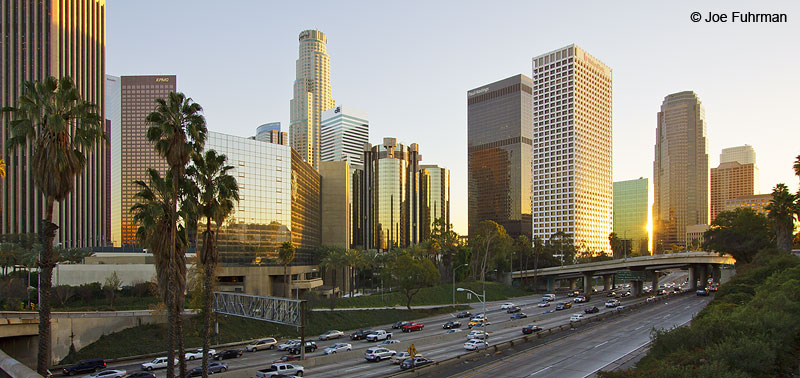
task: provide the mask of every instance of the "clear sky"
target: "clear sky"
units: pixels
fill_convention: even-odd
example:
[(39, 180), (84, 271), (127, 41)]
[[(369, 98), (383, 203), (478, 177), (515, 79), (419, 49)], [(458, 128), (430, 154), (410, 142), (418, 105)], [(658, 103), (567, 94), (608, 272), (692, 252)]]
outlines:
[[(106, 72), (113, 75), (177, 74), (178, 88), (203, 106), (210, 130), (245, 136), (254, 135), (257, 125), (279, 120), (287, 133), (300, 30), (319, 29), (327, 34), (333, 96), (337, 103), (368, 111), (372, 144), (389, 135), (406, 144), (419, 143), (424, 164), (437, 164), (451, 169), (452, 223), (460, 234), (467, 230), (466, 90), (519, 73), (531, 76), (531, 57), (575, 42), (613, 69), (613, 180), (652, 177), (656, 116), (665, 95), (684, 90), (696, 91), (705, 105), (709, 145), (710, 167), (718, 166), (720, 149), (749, 143), (756, 149), (762, 194), (781, 181), (797, 190), (798, 178), (792, 174), (792, 161), (800, 152), (800, 72), (800, 2), (794, 1), (516, 1), (217, 1), (107, 0)], [(787, 13), (787, 23), (693, 23), (689, 17), (694, 10), (703, 14), (740, 12)]]

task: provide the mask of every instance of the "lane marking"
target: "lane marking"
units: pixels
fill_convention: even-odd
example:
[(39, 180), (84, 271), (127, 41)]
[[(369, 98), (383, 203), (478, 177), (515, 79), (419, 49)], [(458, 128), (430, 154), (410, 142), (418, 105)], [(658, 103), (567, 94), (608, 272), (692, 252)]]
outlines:
[(551, 368), (552, 366), (553, 365), (549, 366), (548, 366), (533, 373), (528, 376), (532, 376), (540, 373), (546, 370)]
[(593, 347), (594, 348), (596, 348), (608, 343), (610, 341), (606, 341), (604, 342), (599, 344)]

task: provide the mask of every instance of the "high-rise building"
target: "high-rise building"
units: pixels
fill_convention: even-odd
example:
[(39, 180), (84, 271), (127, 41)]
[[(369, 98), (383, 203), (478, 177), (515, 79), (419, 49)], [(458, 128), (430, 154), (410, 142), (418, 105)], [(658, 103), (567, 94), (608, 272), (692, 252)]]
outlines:
[(322, 115), (321, 128), (320, 153), (322, 161), (346, 161), (350, 164), (363, 165), (363, 145), (369, 141), (369, 123), (367, 113), (351, 107), (339, 106), (324, 111)]
[(440, 219), (442, 227), (450, 227), (450, 173), (448, 169), (440, 167), (436, 165), (420, 165), (418, 174), (420, 197), (419, 223), (420, 231), (420, 240), (423, 241), (429, 239), (434, 228), (435, 222)]
[(741, 196), (733, 199), (726, 200), (724, 211), (732, 211), (738, 208), (749, 208), (764, 216), (768, 215), (767, 207), (773, 199), (772, 194), (760, 194), (758, 195)]
[[(0, 107), (17, 106), (25, 81), (41, 81), (49, 76), (58, 78), (70, 75), (83, 99), (96, 105), (100, 118), (104, 121), (105, 69), (105, 0), (61, 0), (21, 1), (3, 0), (0, 4), (0, 60), (2, 68), (0, 75)], [(103, 246), (110, 242), (108, 222), (108, 145), (100, 141), (91, 153), (87, 154), (83, 172), (75, 178), (73, 191), (63, 200), (54, 205), (53, 221), (59, 226), (54, 242), (67, 248)], [(7, 155), (7, 141), (11, 134), (9, 128), (12, 114), (4, 113), (0, 116), (0, 147), (7, 158), (7, 176), (2, 180), (0, 198), (0, 234), (38, 233), (44, 210), (44, 200), (36, 186), (31, 171), (32, 143)]]
[(522, 235), (531, 236), (532, 144), (532, 83), (530, 78), (524, 75), (517, 75), (467, 91), (468, 131), (468, 233), (473, 236), (481, 221), (491, 220), (504, 227), (513, 238)]
[[(617, 237), (623, 241), (625, 251), (629, 255), (633, 253), (644, 255), (648, 254), (649, 248), (649, 240), (647, 227), (649, 199), (648, 192), (648, 179), (644, 178), (613, 182), (613, 230)], [(621, 256), (613, 256), (618, 259)]]
[(352, 187), (351, 189), (352, 178), (350, 166), (347, 161), (328, 161), (322, 160), (320, 164), (319, 174), (321, 178), (321, 222), (322, 226), (321, 241), (322, 245), (335, 246), (347, 249), (351, 248), (351, 218), (352, 214), (351, 207)]
[(612, 203), (613, 197), (612, 170), (612, 69), (576, 45), (568, 46), (533, 58), (533, 236), (547, 239), (557, 231), (572, 235), (576, 244), (583, 245), (591, 252), (610, 252), (609, 235), (612, 231)]
[(106, 75), (105, 90), (106, 91), (104, 109), (106, 118), (110, 123), (110, 133), (109, 137), (110, 143), (110, 207), (109, 218), (111, 244), (117, 247), (121, 246), (121, 189), (122, 184), (121, 173), (121, 143), (122, 139), (121, 134), (121, 78), (116, 76)]
[(156, 98), (165, 98), (172, 92), (177, 91), (175, 75), (157, 75), (153, 76), (121, 76), (121, 124), (120, 161), (120, 198), (119, 213), (112, 215), (112, 223), (117, 222), (114, 218), (119, 218), (120, 227), (120, 245), (125, 246), (134, 246), (139, 244), (136, 235), (137, 226), (133, 220), (133, 215), (129, 210), (136, 202), (134, 197), (140, 188), (133, 183), (139, 179), (147, 183), (148, 178), (147, 173), (148, 168), (156, 169), (162, 176), (166, 173), (169, 167), (165, 159), (156, 152), (152, 143), (147, 140), (146, 133), (149, 126), (146, 120), (146, 116), (157, 108)]
[(756, 154), (752, 146), (744, 144), (746, 145), (726, 148), (723, 148), (720, 155), (720, 163), (733, 162), (737, 162), (741, 164), (756, 164)]
[(653, 245), (654, 253), (661, 253), (665, 250), (674, 246), (687, 247), (686, 226), (709, 224), (709, 168), (707, 146), (707, 135), (704, 109), (698, 95), (691, 91), (683, 91), (666, 96), (658, 113), (656, 135), (654, 167)]
[(733, 199), (744, 196), (751, 196), (755, 194), (757, 189), (755, 180), (757, 171), (753, 163), (745, 164), (741, 164), (735, 161), (721, 163), (717, 168), (710, 169), (710, 220), (713, 221), (719, 213), (725, 210), (726, 202)]
[(327, 39), (323, 32), (316, 30), (305, 30), (299, 34), (299, 57), (296, 63), (296, 79), (294, 83), (293, 98), (290, 103), (290, 131), (291, 145), (314, 169), (318, 169), (318, 163), (320, 159), (320, 133), (321, 117), (323, 112), (335, 106), (335, 101), (332, 97), (330, 79), (330, 60), (326, 49)]
[(256, 135), (252, 139), (265, 142), (279, 144), (284, 145), (288, 145), (288, 140), (286, 132), (281, 132), (281, 126), (280, 122), (274, 122), (270, 123), (264, 124), (257, 128)]

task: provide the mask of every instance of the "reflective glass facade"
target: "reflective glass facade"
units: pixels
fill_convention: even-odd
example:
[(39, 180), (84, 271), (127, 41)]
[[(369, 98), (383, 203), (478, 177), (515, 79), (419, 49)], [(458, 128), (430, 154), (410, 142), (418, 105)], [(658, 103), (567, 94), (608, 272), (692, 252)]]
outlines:
[(644, 178), (615, 182), (613, 184), (613, 230), (619, 238), (627, 241), (627, 253), (634, 252), (643, 254), (648, 254), (648, 232), (647, 228), (648, 218), (648, 179)]
[(439, 167), (434, 165), (422, 165), (418, 172), (418, 177), (420, 184), (420, 240), (427, 240), (430, 236), (433, 227), (434, 221), (441, 218), (444, 222), (445, 226), (450, 225), (450, 173), (448, 169)]
[(110, 229), (111, 243), (115, 246), (121, 246), (121, 176), (121, 78), (110, 75), (106, 75), (106, 81), (105, 88), (106, 92), (104, 109), (106, 118), (110, 123), (110, 180)]

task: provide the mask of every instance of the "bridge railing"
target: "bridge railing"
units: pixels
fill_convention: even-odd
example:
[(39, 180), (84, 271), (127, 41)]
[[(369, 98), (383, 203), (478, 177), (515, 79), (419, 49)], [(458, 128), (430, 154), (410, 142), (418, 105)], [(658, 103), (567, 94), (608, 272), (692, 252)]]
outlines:
[(21, 378), (43, 378), (37, 372), (9, 356), (0, 349), (0, 377)]

